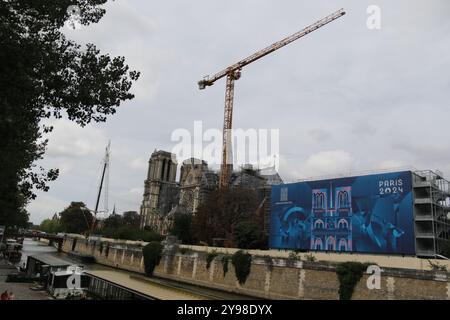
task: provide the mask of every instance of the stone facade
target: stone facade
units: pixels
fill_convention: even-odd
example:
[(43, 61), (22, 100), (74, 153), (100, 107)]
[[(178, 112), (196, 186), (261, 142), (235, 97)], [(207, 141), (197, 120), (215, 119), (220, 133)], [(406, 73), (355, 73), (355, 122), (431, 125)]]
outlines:
[(166, 221), (162, 218), (169, 213), (177, 199), (178, 195), (178, 190), (176, 182), (177, 164), (175, 155), (164, 151), (155, 151), (149, 161), (149, 167), (147, 177), (145, 181), (144, 193), (143, 200), (140, 211), (141, 217), (141, 227), (151, 226), (155, 231), (166, 232), (168, 227)]
[[(155, 150), (149, 161), (149, 167), (141, 209), (141, 228), (148, 227), (164, 235), (168, 233), (173, 223), (175, 216), (182, 214), (190, 214), (195, 215), (200, 204), (207, 199), (209, 194), (218, 187), (219, 178), (218, 173), (209, 170), (208, 165), (205, 161), (193, 158), (183, 161), (180, 171), (180, 178), (176, 183), (177, 163), (175, 155), (168, 152)], [(252, 166), (248, 165), (241, 168), (240, 172), (233, 172), (231, 179), (231, 186), (243, 186), (257, 190), (259, 195), (261, 204), (260, 209), (261, 221), (264, 221), (264, 228), (268, 231), (268, 219), (270, 203), (270, 185), (283, 183), (276, 171), (262, 172), (258, 170), (254, 170)]]

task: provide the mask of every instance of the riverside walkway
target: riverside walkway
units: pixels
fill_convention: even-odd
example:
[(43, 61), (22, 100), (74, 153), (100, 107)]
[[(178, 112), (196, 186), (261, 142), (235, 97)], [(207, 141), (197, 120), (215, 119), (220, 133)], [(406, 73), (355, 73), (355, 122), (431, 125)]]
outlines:
[(47, 292), (43, 291), (34, 291), (29, 288), (34, 285), (31, 283), (11, 283), (6, 281), (8, 274), (13, 273), (17, 271), (17, 269), (7, 261), (0, 258), (0, 293), (2, 293), (6, 290), (10, 293), (12, 292), (14, 295), (14, 300), (45, 300), (52, 299)]

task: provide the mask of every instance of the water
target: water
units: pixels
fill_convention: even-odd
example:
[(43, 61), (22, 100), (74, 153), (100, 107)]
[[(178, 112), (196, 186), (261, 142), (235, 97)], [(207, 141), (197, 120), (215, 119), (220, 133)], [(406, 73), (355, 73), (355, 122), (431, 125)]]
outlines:
[(27, 261), (27, 257), (31, 255), (42, 253), (53, 253), (58, 252), (56, 248), (52, 246), (48, 246), (47, 244), (28, 238), (26, 238), (23, 242), (22, 254), (21, 261), (16, 265), (23, 266)]

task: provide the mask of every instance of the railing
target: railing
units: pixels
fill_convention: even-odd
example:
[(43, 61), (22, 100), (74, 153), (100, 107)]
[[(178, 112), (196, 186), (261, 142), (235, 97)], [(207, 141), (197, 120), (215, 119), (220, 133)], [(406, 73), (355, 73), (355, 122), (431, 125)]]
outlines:
[(418, 170), (414, 167), (410, 166), (403, 166), (401, 167), (390, 168), (356, 171), (350, 171), (345, 174), (334, 174), (319, 176), (315, 176), (298, 179), (294, 179), (284, 180), (286, 185), (288, 183), (293, 183), (309, 181), (327, 180), (331, 179), (351, 177), (363, 176), (375, 174), (390, 173), (405, 171), (410, 171), (415, 172)]

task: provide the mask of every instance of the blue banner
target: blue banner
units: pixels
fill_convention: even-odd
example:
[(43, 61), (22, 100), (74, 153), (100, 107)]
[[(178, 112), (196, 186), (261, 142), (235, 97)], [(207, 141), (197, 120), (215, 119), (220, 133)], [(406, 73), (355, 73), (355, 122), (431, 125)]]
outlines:
[(293, 249), (323, 251), (398, 254), (415, 255), (414, 222), (412, 188), (412, 174), (409, 170), (404, 172), (390, 173), (307, 182), (273, 186), (271, 196), (270, 241), (270, 247), (278, 249)]

